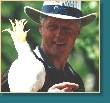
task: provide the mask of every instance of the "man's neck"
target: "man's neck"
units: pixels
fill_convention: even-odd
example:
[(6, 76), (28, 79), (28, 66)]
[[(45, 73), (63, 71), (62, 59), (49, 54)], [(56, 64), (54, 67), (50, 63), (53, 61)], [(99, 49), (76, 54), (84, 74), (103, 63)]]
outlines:
[[(58, 69), (60, 70), (64, 70), (65, 66), (66, 63), (69, 55), (70, 54), (66, 52), (62, 53), (51, 54), (51, 53), (47, 51), (49, 50), (44, 49), (42, 45), (41, 48), (44, 53), (49, 59), (54, 66)], [(58, 52), (59, 52), (59, 51), (58, 50)]]
[(63, 57), (63, 55), (59, 56), (55, 56), (54, 54), (54, 56), (46, 54), (49, 59), (54, 66), (58, 69), (60, 70), (64, 70), (66, 62), (67, 62), (67, 59), (68, 57), (64, 55)]

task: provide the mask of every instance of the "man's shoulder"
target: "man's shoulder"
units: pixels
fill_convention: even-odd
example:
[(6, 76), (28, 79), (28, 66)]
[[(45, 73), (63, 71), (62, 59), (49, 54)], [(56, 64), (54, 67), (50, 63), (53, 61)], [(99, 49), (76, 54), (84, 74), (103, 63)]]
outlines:
[(72, 66), (68, 63), (69, 69), (74, 75), (78, 80), (78, 78), (81, 79), (81, 76), (76, 72)]
[(79, 84), (79, 88), (78, 91), (84, 92), (85, 90), (84, 83), (80, 75), (74, 70), (72, 66), (68, 63), (70, 71), (73, 73), (75, 79), (75, 83)]

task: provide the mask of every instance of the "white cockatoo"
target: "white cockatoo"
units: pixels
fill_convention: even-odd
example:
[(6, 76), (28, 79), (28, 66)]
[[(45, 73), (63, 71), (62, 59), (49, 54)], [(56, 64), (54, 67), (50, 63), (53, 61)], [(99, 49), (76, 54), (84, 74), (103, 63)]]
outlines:
[(10, 20), (12, 27), (13, 30), (9, 29), (2, 30), (4, 31), (8, 31), (10, 34), (14, 42), (15, 47), (18, 53), (18, 57), (12, 64), (9, 71), (8, 76), (8, 81), (9, 87), (11, 92), (36, 92), (43, 87), (45, 80), (45, 76), (46, 74), (45, 69), (43, 63), (37, 59), (36, 58), (32, 52), (29, 46), (29, 45), (26, 40), (27, 32), (30, 30), (26, 31), (23, 30), (25, 25), (27, 22), (26, 18), (21, 20), (15, 20), (15, 22), (12, 22), (12, 20)]

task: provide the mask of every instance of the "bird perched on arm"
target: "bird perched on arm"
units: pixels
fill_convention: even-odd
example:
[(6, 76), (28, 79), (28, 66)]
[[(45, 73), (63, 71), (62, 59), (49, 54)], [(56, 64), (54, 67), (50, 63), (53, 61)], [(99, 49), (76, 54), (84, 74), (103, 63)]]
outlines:
[(18, 54), (18, 58), (13, 62), (10, 68), (8, 75), (8, 81), (9, 87), (11, 92), (36, 92), (43, 87), (45, 80), (45, 75), (46, 75), (44, 66), (42, 62), (37, 59), (36, 58), (32, 52), (29, 45), (26, 40), (27, 32), (30, 30), (26, 31), (23, 30), (26, 23), (27, 23), (26, 19), (21, 19), (23, 20), (15, 20), (15, 23), (10, 20), (13, 30), (9, 29), (2, 30), (4, 31), (8, 31), (10, 33), (11, 37), (12, 38), (14, 42), (15, 48)]

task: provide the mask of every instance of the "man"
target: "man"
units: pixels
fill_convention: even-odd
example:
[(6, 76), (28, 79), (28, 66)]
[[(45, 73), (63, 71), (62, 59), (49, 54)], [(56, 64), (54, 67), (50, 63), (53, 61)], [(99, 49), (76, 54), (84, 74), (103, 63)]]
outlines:
[[(32, 53), (25, 39), (26, 37), (26, 33), (28, 32), (23, 32), (22, 35), (24, 35), (22, 40), (20, 33), (20, 26), (24, 27), (25, 24), (24, 21), (16, 21), (16, 27), (14, 27), (14, 25), (11, 20), (11, 22), (14, 32), (13, 32), (8, 29), (7, 31), (10, 33), (13, 40), (15, 44), (15, 47), (18, 53), (18, 58), (11, 66), (9, 70), (8, 77), (8, 82), (9, 88), (11, 92), (84, 92), (85, 90), (83, 82), (81, 78), (72, 68), (67, 62), (68, 57), (72, 48), (73, 48), (75, 41), (79, 36), (81, 28), (82, 27), (87, 25), (93, 21), (96, 17), (96, 14), (91, 14), (83, 17), (81, 10), (81, 2), (75, 1), (66, 2), (45, 1), (43, 5), (42, 12), (33, 8), (26, 6), (25, 9), (25, 13), (33, 20), (39, 24), (39, 31), (42, 36), (42, 42), (41, 46), (36, 47), (36, 48)], [(38, 69), (40, 71), (37, 73)], [(15, 35), (13, 34), (17, 34), (17, 36)], [(18, 37), (17, 39), (15, 38)]]

